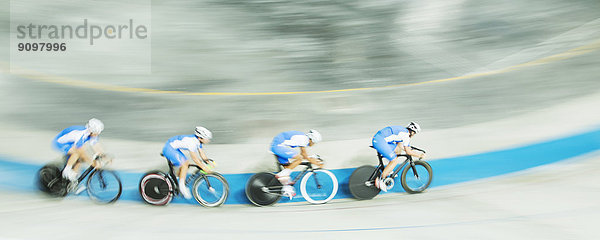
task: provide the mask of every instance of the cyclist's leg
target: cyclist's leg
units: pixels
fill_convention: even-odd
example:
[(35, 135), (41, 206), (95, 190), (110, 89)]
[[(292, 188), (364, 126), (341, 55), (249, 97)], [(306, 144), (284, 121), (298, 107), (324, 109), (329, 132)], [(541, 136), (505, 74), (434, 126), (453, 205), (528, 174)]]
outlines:
[(73, 146), (73, 144), (62, 144), (64, 145), (60, 148), (65, 152), (63, 152), (68, 158), (65, 166), (62, 173), (62, 176), (72, 181), (76, 180), (77, 172), (74, 168), (74, 165), (78, 162), (79, 158), (79, 153), (76, 152)]
[(283, 170), (276, 174), (276, 178), (283, 184), (282, 191), (283, 195), (288, 197), (291, 199), (296, 195), (294, 187), (290, 185), (294, 183), (291, 180), (290, 175), (293, 169), (299, 165), (302, 161), (302, 157), (295, 149), (288, 147), (281, 147), (276, 148), (272, 148), (272, 152), (275, 153), (278, 159), (279, 163), (285, 166)]
[[(272, 146), (271, 151), (276, 155), (278, 160), (280, 164), (284, 166), (283, 170), (277, 174), (277, 177), (281, 179), (280, 181), (286, 179), (284, 178), (289, 178), (289, 174), (290, 174), (292, 169), (293, 169), (301, 163), (295, 160), (300, 160), (298, 151), (290, 147), (284, 146)], [(282, 181), (283, 185), (285, 183)]]
[(394, 150), (395, 150), (396, 144), (390, 144), (385, 140), (383, 136), (376, 134), (373, 138), (372, 142), (374, 147), (382, 156), (390, 161), (388, 165), (384, 169), (380, 177), (376, 178), (375, 184), (377, 187), (387, 192), (387, 189), (382, 186), (383, 179), (385, 179), (398, 163), (397, 155)]
[(185, 161), (181, 163), (179, 167), (179, 175), (178, 173), (179, 181), (178, 180), (180, 189), (181, 188), (185, 186), (185, 180), (187, 176), (187, 172), (189, 165), (189, 161)]
[(183, 195), (187, 199), (191, 198), (191, 194), (189, 190), (185, 185), (185, 181), (189, 164), (187, 157), (179, 150), (173, 148), (166, 145), (163, 149), (163, 155), (172, 163), (174, 167), (179, 167), (179, 172), (178, 176), (179, 176), (178, 184), (180, 191)]

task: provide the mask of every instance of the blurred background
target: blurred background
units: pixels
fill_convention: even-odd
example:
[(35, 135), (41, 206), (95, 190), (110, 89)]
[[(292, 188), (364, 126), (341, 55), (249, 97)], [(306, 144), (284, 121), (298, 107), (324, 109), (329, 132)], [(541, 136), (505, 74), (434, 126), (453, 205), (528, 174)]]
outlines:
[[(33, 76), (62, 77), (72, 80), (128, 87), (180, 91), (186, 93), (262, 93), (337, 90), (363, 88), (374, 89), (339, 92), (272, 95), (187, 96), (183, 94), (151, 94), (98, 90), (85, 86), (71, 86), (37, 81), (41, 77), (17, 75), (2, 71), (1, 121), (22, 125), (30, 129), (57, 130), (73, 124), (81, 124), (93, 115), (106, 122), (106, 137), (164, 141), (174, 134), (187, 133), (196, 125), (204, 125), (215, 132), (215, 143), (265, 143), (278, 132), (290, 129), (306, 130), (311, 127), (320, 130), (327, 140), (342, 140), (370, 136), (379, 129), (390, 124), (403, 125), (412, 120), (419, 121), (427, 130), (448, 128), (505, 118), (533, 111), (599, 90), (597, 53), (591, 53), (576, 60), (566, 60), (560, 67), (550, 64), (529, 67), (519, 70), (415, 86), (402, 85), (490, 72), (525, 63), (588, 44), (599, 37), (597, 14), (600, 2), (594, 1), (446, 1), (251, 1), (151, 1), (151, 72), (147, 74), (112, 74), (113, 69), (103, 69), (101, 74), (46, 74), (41, 66)], [(30, 10), (25, 18), (32, 22), (62, 22), (60, 15), (47, 19), (48, 8), (40, 7)], [(9, 45), (9, 1), (4, 1), (0, 14), (2, 18), (3, 46)], [(54, 1), (44, 4), (70, 12), (79, 11), (78, 1)], [(89, 10), (82, 10), (81, 19), (70, 21), (74, 26), (86, 17), (90, 21), (110, 21), (111, 16), (85, 16)], [(8, 49), (4, 47), (1, 61), (6, 65), (9, 61)], [(114, 18), (139, 13), (115, 11)], [(125, 60), (124, 68), (141, 67)], [(103, 57), (95, 60), (101, 69)]]
[[(273, 136), (282, 131), (318, 129), (325, 141), (316, 148), (330, 158), (329, 168), (345, 168), (374, 163), (373, 152), (367, 147), (373, 134), (385, 126), (418, 122), (425, 130), (416, 140), (431, 152), (432, 160), (524, 145), (597, 129), (600, 121), (600, 0), (532, 0), (528, 1), (454, 0), (409, 1), (307, 0), (248, 0), (102, 1), (87, 0), (23, 1), (0, 1), (0, 87), (0, 155), (28, 162), (44, 163), (59, 155), (48, 144), (57, 132), (71, 125), (83, 125), (91, 116), (101, 119), (107, 127), (101, 136), (118, 158), (114, 167), (138, 172), (166, 164), (156, 155), (168, 137), (191, 133), (196, 124), (209, 128), (215, 136), (210, 148), (225, 173), (249, 173), (273, 167), (267, 148)], [(35, 197), (39, 210), (28, 210), (21, 203), (30, 196), (3, 192), (4, 207), (0, 213), (6, 219), (22, 214), (18, 221), (37, 223), (43, 231), (54, 232), (57, 224), (44, 224), (27, 213), (38, 211), (53, 217), (56, 207), (90, 211), (99, 219), (107, 220), (100, 226), (116, 228), (115, 233), (96, 233), (109, 238), (168, 237), (172, 231), (156, 229), (165, 216), (175, 217), (174, 211), (190, 211), (186, 217), (199, 222), (202, 215), (213, 217), (214, 237), (271, 237), (292, 232), (294, 236), (368, 238), (375, 234), (394, 236), (403, 228), (408, 237), (438, 239), (442, 232), (450, 239), (478, 238), (494, 232), (490, 239), (532, 239), (543, 235), (548, 239), (595, 239), (600, 236), (587, 213), (599, 213), (598, 205), (589, 200), (600, 195), (597, 186), (582, 184), (575, 176), (584, 171), (584, 182), (598, 181), (597, 154), (585, 164), (517, 177), (499, 183), (492, 181), (457, 187), (462, 196), (449, 187), (418, 196), (396, 196), (368, 202), (342, 201), (318, 209), (301, 206), (284, 206), (267, 210), (230, 207), (206, 213), (205, 209), (179, 205), (161, 209), (135, 205), (90, 206), (85, 202), (57, 202)], [(17, 42), (36, 42), (16, 39), (16, 24), (81, 24), (83, 18), (98, 24), (123, 23), (132, 18), (149, 26), (147, 40), (100, 40), (92, 47), (83, 40), (69, 39), (67, 53), (16, 53)], [(280, 231), (257, 230), (261, 221), (249, 223), (241, 220), (256, 216), (265, 221), (281, 214), (298, 217)], [(336, 222), (338, 231), (323, 230), (323, 225), (300, 223), (319, 210), (327, 210), (326, 223)], [(367, 209), (377, 220), (396, 212), (411, 218), (380, 225), (359, 218)], [(546, 212), (555, 210), (566, 214), (545, 223)], [(123, 226), (124, 221), (147, 231), (142, 234)], [(95, 220), (91, 217), (74, 224), (83, 228)], [(56, 239), (76, 238), (79, 230), (67, 235), (55, 235)], [(124, 212), (135, 213), (122, 216), (122, 221), (112, 222), (111, 217)], [(179, 236), (195, 237), (195, 231), (181, 231)], [(398, 206), (397, 201), (409, 201), (410, 206)], [(419, 228), (437, 229), (425, 235)], [(365, 233), (343, 229), (368, 229)], [(13, 211), (7, 205), (26, 209)], [(57, 65), (70, 71), (56, 71)], [(228, 231), (229, 224), (240, 231)], [(509, 195), (517, 188), (520, 195)], [(470, 224), (480, 224), (475, 231)], [(32, 232), (24, 236), (39, 237)], [(563, 196), (554, 198), (560, 190)]]

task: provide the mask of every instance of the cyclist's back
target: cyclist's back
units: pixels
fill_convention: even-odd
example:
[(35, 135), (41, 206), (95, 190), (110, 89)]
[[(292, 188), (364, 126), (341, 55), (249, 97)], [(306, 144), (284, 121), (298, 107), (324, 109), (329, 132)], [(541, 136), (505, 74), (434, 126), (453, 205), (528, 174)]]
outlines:
[(57, 149), (65, 154), (67, 154), (70, 149), (74, 145), (78, 148), (82, 146), (85, 143), (91, 140), (95, 142), (97, 141), (97, 137), (91, 137), (89, 131), (86, 131), (86, 126), (74, 125), (76, 126), (71, 126), (63, 130), (54, 138), (53, 142), (53, 146)]
[(279, 134), (275, 136), (271, 144), (272, 147), (277, 146), (298, 147), (303, 147), (307, 146), (309, 142), (309, 138), (307, 137), (305, 133), (298, 131), (287, 131)]

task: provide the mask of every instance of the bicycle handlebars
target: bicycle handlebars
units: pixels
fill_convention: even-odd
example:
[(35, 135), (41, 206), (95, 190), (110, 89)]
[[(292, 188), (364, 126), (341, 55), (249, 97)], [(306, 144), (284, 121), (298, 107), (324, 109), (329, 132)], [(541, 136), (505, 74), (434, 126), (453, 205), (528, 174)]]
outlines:
[(412, 146), (411, 145), (411, 149), (423, 152), (424, 153), (426, 153), (426, 151), (416, 147)]

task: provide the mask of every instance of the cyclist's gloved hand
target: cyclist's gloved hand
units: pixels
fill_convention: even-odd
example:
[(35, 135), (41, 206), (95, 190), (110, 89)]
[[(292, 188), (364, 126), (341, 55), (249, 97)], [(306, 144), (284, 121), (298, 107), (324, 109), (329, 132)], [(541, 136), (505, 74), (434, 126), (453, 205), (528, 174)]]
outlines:
[(425, 158), (426, 154), (425, 153), (421, 153), (423, 154), (419, 157), (419, 160)]
[(215, 161), (211, 159), (208, 159), (204, 161), (206, 165), (206, 166), (210, 171), (211, 172), (215, 170), (213, 169), (215, 169), (217, 165)]
[(318, 158), (318, 163), (317, 164), (319, 168), (323, 168), (324, 165), (324, 161), (322, 159)]

